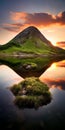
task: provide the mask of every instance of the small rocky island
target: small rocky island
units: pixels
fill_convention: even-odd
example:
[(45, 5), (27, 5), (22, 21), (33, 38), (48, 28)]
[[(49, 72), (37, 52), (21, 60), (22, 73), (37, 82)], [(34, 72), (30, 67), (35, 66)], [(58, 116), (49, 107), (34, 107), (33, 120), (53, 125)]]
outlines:
[(15, 98), (14, 103), (20, 108), (38, 108), (38, 107), (46, 104), (50, 102), (51, 100), (51, 92), (50, 94), (49, 89), (46, 84), (42, 83), (39, 79), (40, 78), (33, 77), (29, 77), (31, 78), (27, 78), (22, 82), (17, 85), (12, 86), (10, 89), (13, 93), (15, 96)]

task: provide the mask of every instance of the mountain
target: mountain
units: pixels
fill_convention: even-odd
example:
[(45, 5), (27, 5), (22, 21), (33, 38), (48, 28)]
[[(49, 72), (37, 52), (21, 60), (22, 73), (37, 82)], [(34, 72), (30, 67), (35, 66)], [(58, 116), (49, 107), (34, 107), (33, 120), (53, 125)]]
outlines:
[[(31, 26), (25, 29), (14, 38), (13, 41), (18, 42), (16, 43), (22, 44), (26, 41), (25, 40), (29, 39), (34, 40), (34, 43), (40, 45), (39, 44), (41, 43), (38, 42), (38, 38), (39, 39), (45, 43), (45, 44), (50, 45), (51, 45), (50, 41), (47, 40), (36, 27)], [(36, 42), (37, 43), (35, 43), (35, 42)]]
[(21, 32), (9, 42), (7, 44), (0, 46), (0, 52), (3, 53), (12, 54), (16, 54), (20, 55), (22, 53), (27, 53), (42, 54), (48, 55), (52, 54), (52, 55), (56, 54), (60, 52), (60, 53), (65, 52), (65, 51), (64, 51), (61, 49), (57, 47), (54, 47), (49, 40), (46, 39), (36, 27), (31, 26), (25, 29)]

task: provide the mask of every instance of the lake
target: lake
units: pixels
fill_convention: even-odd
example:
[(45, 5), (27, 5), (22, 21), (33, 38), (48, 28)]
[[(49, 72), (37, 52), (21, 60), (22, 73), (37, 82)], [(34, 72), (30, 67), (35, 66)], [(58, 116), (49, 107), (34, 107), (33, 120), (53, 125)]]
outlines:
[[(46, 63), (46, 67), (42, 68), (42, 70), (41, 71), (37, 71), (40, 80), (46, 84), (48, 85), (49, 89), (50, 93), (51, 91), (52, 98), (51, 102), (48, 104), (38, 108), (39, 109), (27, 109), (29, 108), (23, 109), (19, 109), (14, 103), (15, 96), (13, 94), (9, 89), (9, 87), (15, 84), (17, 84), (22, 81), (24, 76), (20, 73), (22, 73), (22, 68), (21, 66), (20, 70), (18, 74), (13, 70), (17, 70), (17, 67), (16, 67), (12, 69), (10, 65), (3, 64), (1, 61), (0, 68), (0, 129), (4, 129), (2, 128), (9, 129), (28, 130), (56, 130), (54, 129), (64, 130), (65, 128), (65, 60), (61, 60), (63, 61), (54, 62), (50, 62), (48, 66)], [(28, 70), (25, 71), (26, 75), (27, 77), (28, 75)], [(34, 74), (31, 68), (30, 69), (31, 72), (30, 75), (29, 75), (30, 77), (32, 72)], [(36, 72), (35, 70), (34, 72)], [(43, 64), (42, 65), (43, 67)]]

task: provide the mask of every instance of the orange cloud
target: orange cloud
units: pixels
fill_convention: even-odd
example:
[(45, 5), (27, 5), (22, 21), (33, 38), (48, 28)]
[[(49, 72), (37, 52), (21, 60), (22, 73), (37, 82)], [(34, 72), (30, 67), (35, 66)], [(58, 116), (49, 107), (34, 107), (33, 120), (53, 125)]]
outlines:
[(65, 42), (57, 42), (56, 45), (62, 48), (65, 48)]
[(10, 18), (15, 21), (22, 19), (25, 19), (27, 15), (27, 13), (23, 12), (10, 12)]
[(20, 32), (18, 31), (22, 30), (23, 24), (19, 23), (14, 23), (12, 24), (3, 24), (4, 28), (5, 29), (9, 31), (16, 32)]
[(1, 27), (0, 30), (2, 29)]
[(65, 11), (60, 13), (56, 16), (56, 23), (60, 24), (61, 25), (65, 25)]
[(57, 15), (56, 16), (51, 14), (45, 13), (32, 13), (18, 12), (10, 12), (10, 16), (11, 20), (14, 20), (12, 21), (16, 23), (10, 24), (7, 25), (9, 26), (6, 25), (2, 27), (7, 30), (16, 32), (20, 31), (24, 28), (28, 26), (32, 26), (31, 25), (38, 27), (45, 27), (45, 28), (50, 26), (53, 25), (58, 24), (60, 26), (65, 25), (65, 12), (60, 13)]
[(25, 24), (32, 24), (37, 26), (38, 24), (38, 26), (42, 25), (45, 26), (46, 25), (47, 26), (53, 24), (55, 20), (54, 16), (50, 14), (46, 13), (31, 13), (17, 12), (11, 12), (11, 16), (10, 16), (12, 20), (19, 21), (17, 20), (22, 20), (20, 21), (25, 20), (24, 23)]

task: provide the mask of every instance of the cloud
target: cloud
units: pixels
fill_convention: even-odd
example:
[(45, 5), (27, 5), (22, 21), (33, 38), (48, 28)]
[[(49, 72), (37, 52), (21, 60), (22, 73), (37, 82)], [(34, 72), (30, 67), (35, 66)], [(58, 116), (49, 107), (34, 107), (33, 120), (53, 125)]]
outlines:
[(54, 23), (55, 21), (55, 17), (54, 19), (53, 15), (46, 13), (31, 13), (17, 12), (11, 12), (11, 16), (10, 16), (12, 20), (16, 21), (21, 20), (19, 21), (24, 21), (24, 24), (32, 24), (38, 26), (42, 26), (40, 25), (47, 26), (48, 26)]
[(56, 16), (56, 22), (61, 25), (65, 25), (65, 11), (60, 13)]
[(18, 23), (15, 23), (11, 24), (3, 24), (3, 28), (9, 31), (16, 32), (20, 31), (22, 29), (23, 25), (24, 24)]
[(0, 32), (2, 29), (2, 24), (0, 24)]
[(63, 42), (57, 42), (56, 45), (62, 48), (65, 48), (65, 41)]
[(52, 25), (58, 24), (60, 26), (65, 25), (65, 11), (58, 14), (59, 15), (54, 15), (47, 13), (33, 13), (19, 12), (10, 12), (10, 18), (13, 22), (13, 24), (8, 24), (2, 27), (7, 30), (16, 32), (20, 31), (24, 28), (28, 26), (32, 26), (31, 25), (38, 27), (44, 27), (44, 28), (48, 27)]
[(23, 19), (24, 21), (25, 17), (26, 19), (27, 13), (23, 12), (10, 12), (10, 18), (15, 21), (17, 21)]

